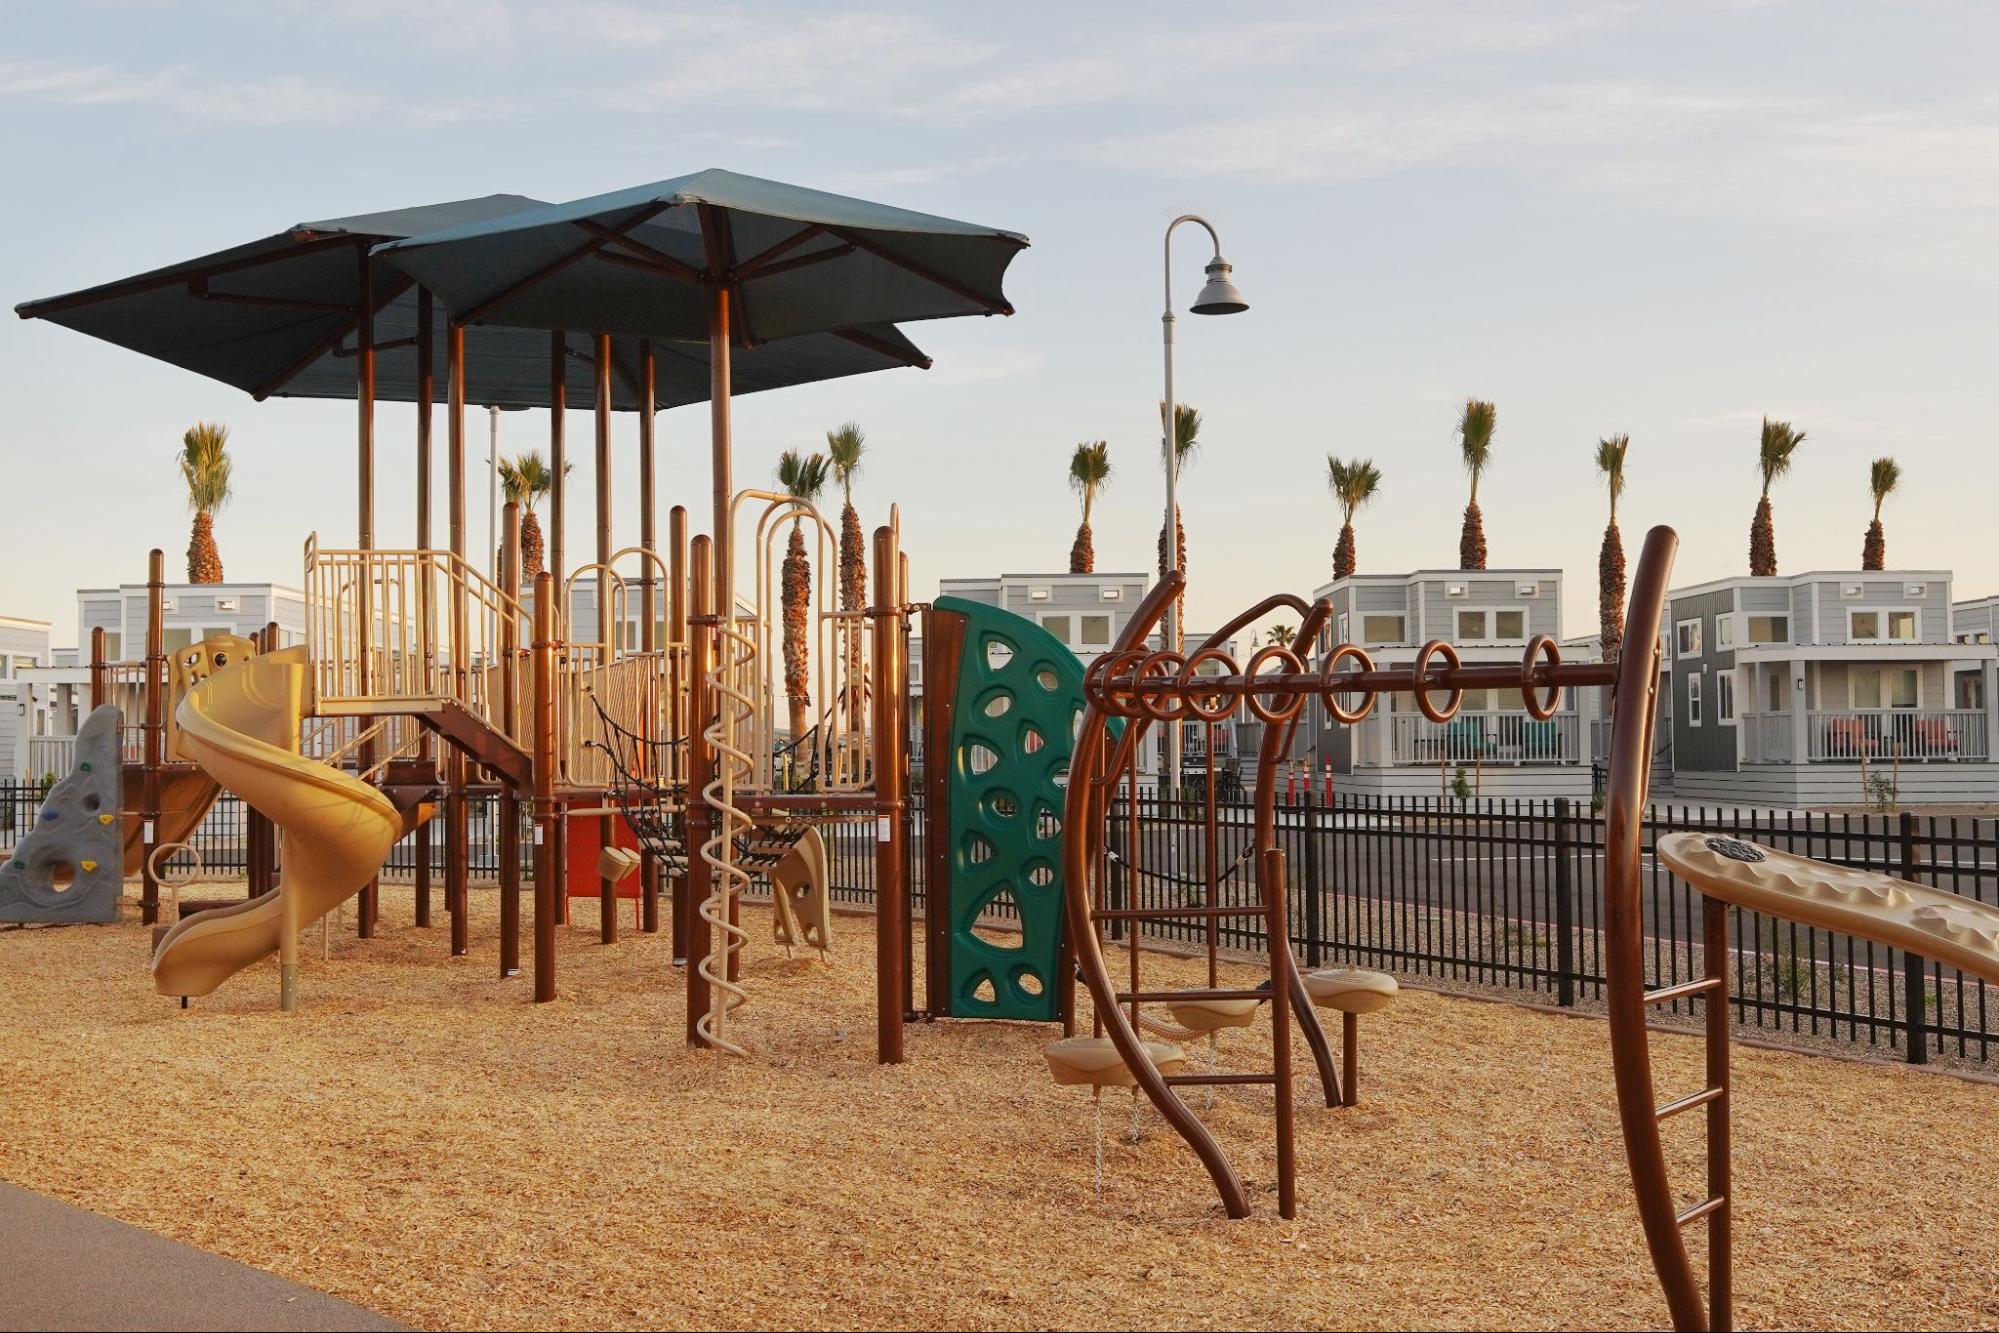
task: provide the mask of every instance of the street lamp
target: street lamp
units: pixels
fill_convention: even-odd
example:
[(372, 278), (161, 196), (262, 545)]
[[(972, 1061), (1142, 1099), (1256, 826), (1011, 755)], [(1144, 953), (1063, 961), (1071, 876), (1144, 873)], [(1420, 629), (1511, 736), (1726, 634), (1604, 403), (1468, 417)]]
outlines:
[[(1162, 409), (1162, 452), (1166, 474), (1165, 545), (1167, 571), (1178, 570), (1177, 515), (1177, 401), (1175, 391), (1175, 315), (1172, 294), (1171, 244), (1174, 231), (1184, 223), (1196, 223), (1209, 233), (1215, 255), (1205, 267), (1206, 282), (1189, 309), (1195, 314), (1222, 315), (1244, 312), (1249, 306), (1231, 280), (1232, 268), (1221, 256), (1218, 236), (1213, 225), (1199, 215), (1185, 214), (1172, 220), (1165, 232), (1163, 340), (1164, 344), (1164, 405)], [(1178, 793), (1182, 736), (1177, 722), (1167, 728), (1165, 789)], [(1178, 598), (1167, 606), (1162, 647), (1172, 651), (1179, 641)]]

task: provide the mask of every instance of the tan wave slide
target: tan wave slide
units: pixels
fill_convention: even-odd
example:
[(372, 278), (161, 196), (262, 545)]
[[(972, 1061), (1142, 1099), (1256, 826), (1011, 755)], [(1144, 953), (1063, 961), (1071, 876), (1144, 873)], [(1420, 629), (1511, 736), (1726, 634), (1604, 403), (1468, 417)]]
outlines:
[[(299, 646), (246, 659), (194, 684), (176, 710), (180, 752), (284, 831), (283, 875), (277, 888), (242, 904), (195, 914), (176, 924), (161, 941), (152, 961), (153, 982), (160, 994), (205, 997), (240, 970), (278, 951), (288, 936), (294, 950), (298, 933), (366, 885), (404, 832), (404, 820), (392, 802), (373, 786), (297, 754), (301, 721), (311, 710), (307, 649)], [(288, 1008), (295, 971), (295, 953), (287, 948), (284, 990)]]

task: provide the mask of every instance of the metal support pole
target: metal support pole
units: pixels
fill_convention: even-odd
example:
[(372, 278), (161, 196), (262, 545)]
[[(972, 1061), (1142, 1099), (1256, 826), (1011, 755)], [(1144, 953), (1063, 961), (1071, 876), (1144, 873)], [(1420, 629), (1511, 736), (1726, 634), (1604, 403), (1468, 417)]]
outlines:
[(1567, 797), (1557, 797), (1554, 804), (1554, 878), (1556, 945), (1557, 1001), (1560, 1006), (1571, 1007), (1576, 1003), (1574, 856), (1571, 830), (1572, 804)]
[(1323, 963), (1323, 902), (1324, 890), (1318, 802), (1308, 786), (1302, 811), (1305, 896), (1303, 907), (1306, 966), (1317, 969)]
[[(609, 566), (613, 555), (611, 499), (612, 341), (608, 333), (598, 333), (594, 340), (594, 455), (596, 563), (598, 638), (604, 649), (603, 667), (619, 654), (624, 626), (611, 623), (610, 617), (617, 608), (612, 605)], [(614, 944), (618, 937), (616, 882), (607, 876), (599, 874), (600, 942)], [(615, 818), (609, 814), (596, 816), (600, 848), (610, 848), (615, 837)]]
[[(654, 450), (655, 439), (656, 360), (650, 340), (641, 340), (639, 347), (639, 456), (640, 546), (649, 556), (656, 552)], [(641, 596), (643, 607), (640, 644), (649, 664), (648, 672), (656, 672), (660, 614), (657, 604), (659, 585), (651, 558), (642, 561)], [(648, 934), (659, 932), (661, 867), (649, 851), (643, 853), (641, 866), (642, 930)], [(644, 734), (650, 735), (662, 709), (648, 709), (641, 718)]]
[[(417, 288), (417, 371), (418, 383), (416, 465), (416, 545), (421, 551), (432, 548), (433, 496), (432, 492), (434, 373), (434, 300), (428, 288)], [(431, 830), (427, 820), (415, 830), (414, 845), (415, 859), (414, 915), (416, 927), (428, 927), (431, 923)], [(418, 575), (420, 649), (426, 659), (420, 664), (427, 680), (433, 679), (436, 670), (434, 588), (427, 564)], [(419, 755), (433, 765), (436, 757), (431, 738), (425, 735)]]
[[(376, 362), (374, 323), (374, 287), (372, 265), (366, 247), (357, 249), (356, 370), (358, 457), (358, 548), (371, 552), (375, 545), (374, 483)], [(360, 593), (358, 678), (363, 695), (371, 692), (373, 673), (373, 606), (372, 569), (364, 565), (363, 583)], [(379, 910), (379, 880), (372, 877), (360, 893), (356, 916), (357, 938), (372, 938)], [(372, 768), (375, 755), (372, 741), (362, 743), (356, 759), (362, 772)]]
[[(679, 766), (688, 808), (692, 810), (697, 790), (687, 776), (693, 745), (687, 738), (691, 730), (691, 644), (689, 626), (690, 579), (686, 507), (674, 505), (669, 514), (669, 642), (680, 648), (668, 661), (668, 736), (681, 740)], [(687, 958), (687, 932), (690, 909), (690, 890), (686, 871), (672, 876), (670, 886), (672, 951), (675, 962), (684, 964)], [(675, 762), (669, 753), (669, 766)]]
[[(499, 720), (502, 733), (510, 738), (517, 734), (519, 654), (519, 624), (514, 610), (520, 597), (520, 512), (518, 503), (509, 502), (504, 509), (500, 586), (503, 597), (498, 636), (500, 699)], [(502, 780), (497, 803), (497, 842), (500, 901), (500, 974), (503, 978), (518, 975), (521, 880), (519, 839), (520, 831), (520, 794), (511, 782)]]
[[(449, 580), (450, 605), (448, 689), (454, 699), (465, 700), (468, 686), (469, 612), (464, 563), (466, 550), (465, 389), (465, 327), (453, 321), (448, 332), (447, 350), (449, 387), (447, 471), (449, 548), (454, 558)], [(467, 768), (464, 756), (454, 746), (446, 756), (445, 829), (445, 891), (450, 913), (450, 952), (455, 957), (469, 954), (469, 812), (466, 797)]]
[(713, 542), (705, 535), (692, 539), (689, 561), (693, 602), (689, 628), (688, 775), (684, 817), (687, 855), (686, 902), (677, 904), (676, 926), (683, 939), (680, 952), (686, 964), (686, 1040), (691, 1047), (704, 1046), (697, 1027), (711, 1003), (711, 987), (697, 964), (710, 951), (712, 927), (696, 908), (710, 895), (714, 872), (700, 852), (712, 825), (711, 813), (703, 794), (714, 775), (713, 749), (701, 737), (715, 709), (708, 678), (716, 636), (712, 605)]
[[(562, 581), (566, 578), (566, 475), (567, 470), (564, 415), (566, 411), (567, 335), (558, 331), (551, 335), (550, 427), (550, 467), (551, 471), (550, 512), (546, 567), (556, 578), (556, 595), (561, 596)], [(566, 633), (559, 607), (554, 633), (559, 637)]]
[(909, 911), (905, 825), (906, 731), (901, 709), (906, 670), (901, 622), (899, 555), (895, 530), (884, 525), (876, 530), (874, 541), (875, 605), (871, 613), (874, 623), (873, 758), (876, 787), (878, 827), (876, 837), (877, 1015), (878, 1061), (883, 1064), (902, 1063), (906, 989), (904, 945)]
[(142, 922), (147, 925), (157, 924), (159, 916), (159, 882), (152, 868), (160, 814), (162, 770), (164, 759), (166, 666), (163, 624), (164, 553), (156, 547), (149, 553), (145, 661), (145, 712), (140, 813), (142, 853)]
[(559, 812), (554, 797), (555, 759), (555, 580), (546, 569), (537, 576), (534, 603), (533, 676), (534, 703), (533, 756), (535, 799), (534, 1002), (550, 1002), (556, 998), (555, 928), (558, 875), (553, 861)]
[[(1907, 1063), (1926, 1064), (1929, 1057), (1927, 1035), (1927, 960), (1906, 952), (1903, 959), (1906, 1048)], [(1900, 813), (1898, 830), (1899, 872), (1901, 878), (1915, 881), (1918, 872), (1915, 845), (1915, 815), (1906, 809)]]

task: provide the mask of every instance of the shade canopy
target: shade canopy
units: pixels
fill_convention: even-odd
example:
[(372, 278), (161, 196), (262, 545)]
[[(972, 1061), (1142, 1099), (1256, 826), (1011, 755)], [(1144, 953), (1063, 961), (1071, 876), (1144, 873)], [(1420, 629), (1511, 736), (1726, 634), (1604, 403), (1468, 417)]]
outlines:
[[(548, 206), (520, 195), (499, 195), (299, 224), (249, 243), (67, 295), (17, 305), (20, 317), (45, 319), (232, 385), (257, 397), (286, 396), (350, 399), (356, 396), (355, 332), (364, 258), (371, 248), (399, 237), (490, 222)], [(738, 353), (731, 361), (731, 391), (739, 394), (930, 362), (920, 349), (889, 324), (827, 332), (778, 347)], [(469, 403), (510, 407), (548, 406), (552, 398), (551, 340), (547, 331), (489, 325), (466, 332), (466, 390)], [(376, 398), (387, 401), (416, 401), (418, 389), (418, 291), (407, 274), (379, 260), (367, 260), (375, 304)], [(654, 341), (657, 407), (706, 401), (710, 388), (707, 344)], [(581, 331), (568, 337), (567, 403), (581, 410), (596, 405), (591, 338)], [(639, 342), (623, 337), (614, 341), (613, 407), (624, 411), (639, 406)], [(435, 397), (444, 399), (445, 320), (441, 308), (433, 322)]]
[(708, 171), (566, 203), (476, 219), (383, 244), (374, 252), (433, 291), (459, 321), (554, 329), (581, 328), (657, 338), (702, 339), (710, 333), (710, 291), (729, 289), (733, 340), (744, 347), (846, 327), (976, 314), (1011, 314), (1001, 283), (1009, 262), (1028, 242), (1019, 234), (718, 170)]

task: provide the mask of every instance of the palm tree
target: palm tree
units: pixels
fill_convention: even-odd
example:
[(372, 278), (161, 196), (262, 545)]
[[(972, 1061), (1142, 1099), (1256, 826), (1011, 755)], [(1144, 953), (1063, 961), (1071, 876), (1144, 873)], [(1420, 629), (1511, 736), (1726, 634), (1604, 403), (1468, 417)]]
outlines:
[(1631, 437), (1625, 434), (1601, 439), (1596, 446), (1595, 463), (1599, 474), (1604, 477), (1609, 495), (1610, 513), (1599, 555), (1599, 599), (1600, 641), (1606, 662), (1618, 659), (1623, 633), (1623, 611), (1626, 586), (1626, 565), (1617, 518), (1617, 504), (1625, 486), (1625, 462)]
[(1761, 494), (1752, 523), (1750, 538), (1750, 573), (1754, 576), (1774, 576), (1779, 572), (1774, 537), (1773, 513), (1769, 493), (1772, 481), (1788, 472), (1794, 452), (1806, 439), (1805, 433), (1794, 429), (1789, 423), (1773, 421), (1766, 416), (1762, 422), (1758, 462), (1762, 480)]
[(226, 501), (230, 495), (231, 461), (227, 453), (228, 427), (204, 422), (189, 428), (184, 434), (178, 465), (188, 491), (188, 503), (195, 514), (187, 554), (188, 580), (195, 584), (220, 584), (224, 579), (223, 566), (214, 537), (213, 515)]
[(1073, 574), (1094, 573), (1094, 549), (1091, 519), (1095, 500), (1107, 484), (1112, 472), (1107, 441), (1077, 443), (1070, 461), (1068, 473), (1069, 485), (1081, 495), (1082, 518), (1071, 549), (1069, 572)]
[[(1176, 478), (1197, 453), (1202, 419), (1198, 409), (1183, 403), (1174, 407), (1171, 458), (1166, 455), (1167, 443), (1162, 439), (1162, 462), (1173, 469)], [(1184, 576), (1187, 569), (1187, 545), (1184, 526), (1176, 499), (1173, 521), (1176, 567)], [(1184, 586), (1175, 606), (1176, 652), (1184, 647)], [(1159, 570), (1162, 578), (1167, 570), (1167, 526), (1162, 522), (1158, 543)], [(1162, 402), (1160, 406), (1163, 427), (1165, 423), (1166, 405)]]
[(1496, 428), (1496, 408), (1492, 402), (1468, 399), (1464, 407), (1459, 427), (1461, 438), (1461, 456), (1470, 480), (1470, 498), (1464, 513), (1460, 545), (1460, 568), (1467, 570), (1484, 570), (1487, 566), (1487, 546), (1477, 494), (1481, 474), (1489, 462), (1493, 436)]
[[(784, 626), (783, 652), (791, 737), (795, 740), (805, 734), (810, 707), (808, 622), (811, 597), (811, 570), (802, 535), (802, 516), (795, 517), (787, 553), (782, 564), (782, 611)], [(796, 450), (785, 450), (776, 469), (777, 480), (789, 496), (809, 504), (816, 500), (828, 480), (829, 464), (824, 454), (802, 455)]]
[[(546, 546), (542, 529), (535, 511), (536, 503), (551, 492), (554, 478), (552, 471), (539, 452), (531, 450), (499, 462), (499, 473), (505, 500), (521, 505), (521, 586), (530, 589), (543, 567)], [(571, 463), (566, 470), (574, 470)]]
[(1267, 640), (1270, 645), (1277, 646), (1288, 646), (1293, 640), (1295, 636), (1295, 627), (1285, 624), (1275, 624), (1267, 632)]
[(1883, 501), (1898, 487), (1901, 476), (1900, 465), (1891, 457), (1881, 457), (1871, 462), (1869, 476), (1870, 493), (1873, 499), (1873, 517), (1864, 539), (1862, 569), (1872, 571), (1885, 570), (1885, 532), (1880, 518)]
[(1370, 500), (1378, 490), (1382, 475), (1378, 467), (1369, 459), (1344, 460), (1329, 454), (1327, 458), (1329, 489), (1342, 510), (1343, 523), (1334, 554), (1334, 578), (1339, 579), (1353, 575), (1357, 564), (1357, 549), (1352, 520), (1356, 511)]
[[(852, 500), (852, 480), (859, 472), (865, 448), (865, 432), (851, 420), (826, 434), (828, 461), (843, 494), (840, 546), (841, 610), (849, 612), (862, 611), (867, 603), (866, 558), (862, 525)], [(863, 724), (864, 695), (862, 658), (862, 636), (857, 630), (846, 639), (843, 693), (850, 731), (857, 737)]]

